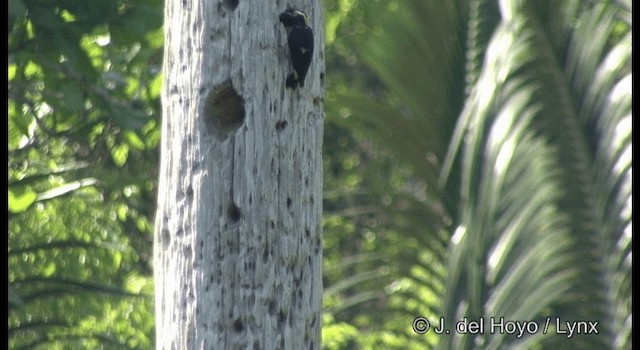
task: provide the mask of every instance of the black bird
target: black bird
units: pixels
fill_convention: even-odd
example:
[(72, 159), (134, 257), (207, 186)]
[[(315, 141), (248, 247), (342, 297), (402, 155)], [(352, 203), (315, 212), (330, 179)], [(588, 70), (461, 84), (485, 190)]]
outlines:
[(305, 13), (289, 5), (286, 10), (279, 15), (279, 20), (284, 26), (288, 34), (288, 43), (292, 64), (294, 71), (286, 78), (286, 87), (295, 89), (297, 85), (304, 86), (304, 81), (311, 63), (313, 52), (314, 41), (313, 36), (313, 32), (307, 24), (307, 17)]

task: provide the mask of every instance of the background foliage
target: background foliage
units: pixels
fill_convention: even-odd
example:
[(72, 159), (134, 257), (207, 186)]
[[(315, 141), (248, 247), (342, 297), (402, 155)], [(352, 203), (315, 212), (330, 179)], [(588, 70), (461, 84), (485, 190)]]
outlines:
[[(323, 345), (325, 349), (524, 348), (630, 348), (631, 328), (631, 1), (381, 1), (325, 0), (327, 73), (325, 152), (325, 306)], [(9, 344), (11, 348), (153, 348), (152, 284), (150, 263), (156, 179), (162, 37), (162, 2), (155, 0), (82, 2), (78, 1), (9, 0)], [(431, 331), (420, 336), (410, 329), (415, 316), (426, 316), (436, 326), (440, 316), (449, 322), (490, 316), (544, 323), (547, 317), (599, 321), (599, 336), (574, 336), (543, 334), (520, 338), (495, 334), (438, 336)]]
[[(327, 108), (335, 123), (352, 130), (361, 145), (374, 144), (381, 156), (361, 167), (385, 168), (375, 163), (389, 155), (394, 173), (402, 175), (384, 177), (385, 171), (368, 172), (354, 192), (373, 195), (365, 203), (381, 198), (380, 215), (373, 215), (375, 224), (352, 230), (370, 239), (364, 246), (382, 260), (372, 264), (371, 260), (345, 265), (344, 274), (326, 284), (350, 287), (333, 296), (339, 313), (330, 313), (324, 334), (350, 334), (332, 348), (425, 348), (425, 344), (440, 348), (630, 348), (631, 186), (631, 1), (424, 1), (382, 2), (335, 1), (329, 8), (328, 35), (335, 65), (354, 69), (337, 71), (330, 83)], [(436, 327), (442, 315), (452, 328), (455, 321), (493, 317), (537, 323), (541, 330), (548, 317), (569, 321), (599, 321), (599, 334), (569, 338), (552, 324), (549, 332), (521, 338), (496, 334), (415, 335), (409, 324), (418, 315), (427, 316)], [(375, 287), (358, 281), (368, 271), (389, 271), (389, 275), (375, 276)], [(354, 305), (352, 301), (375, 290), (379, 298)], [(345, 250), (340, 256), (358, 257), (364, 249)], [(361, 198), (343, 190), (343, 196), (355, 200)], [(344, 240), (358, 240), (350, 232)], [(378, 189), (379, 197), (364, 188)], [(331, 236), (332, 226), (326, 226), (326, 235)]]
[(158, 1), (68, 1), (10, 0), (9, 5), (9, 274), (9, 344), (12, 349), (28, 348), (57, 349), (82, 348), (152, 348), (153, 340), (151, 259), (152, 227), (150, 220), (154, 211), (157, 156), (162, 35), (162, 3)]

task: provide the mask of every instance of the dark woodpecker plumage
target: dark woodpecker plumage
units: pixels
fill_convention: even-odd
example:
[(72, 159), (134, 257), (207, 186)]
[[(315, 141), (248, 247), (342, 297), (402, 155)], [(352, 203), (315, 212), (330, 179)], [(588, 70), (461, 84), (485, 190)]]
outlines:
[(279, 20), (284, 26), (288, 34), (287, 38), (293, 69), (294, 71), (286, 78), (286, 87), (295, 89), (297, 85), (304, 86), (304, 81), (312, 60), (314, 42), (312, 29), (307, 24), (307, 17), (305, 13), (296, 9), (295, 7), (289, 5), (286, 10), (279, 15)]

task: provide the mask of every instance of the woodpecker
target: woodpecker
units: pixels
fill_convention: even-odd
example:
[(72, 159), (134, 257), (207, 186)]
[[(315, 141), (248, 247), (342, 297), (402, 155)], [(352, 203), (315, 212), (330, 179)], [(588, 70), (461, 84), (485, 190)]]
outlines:
[(286, 87), (294, 89), (298, 86), (304, 87), (304, 81), (311, 63), (313, 52), (314, 41), (312, 29), (307, 24), (307, 17), (305, 13), (288, 4), (287, 9), (279, 15), (279, 20), (284, 26), (288, 35), (287, 39), (293, 68), (293, 73), (289, 74), (286, 80)]

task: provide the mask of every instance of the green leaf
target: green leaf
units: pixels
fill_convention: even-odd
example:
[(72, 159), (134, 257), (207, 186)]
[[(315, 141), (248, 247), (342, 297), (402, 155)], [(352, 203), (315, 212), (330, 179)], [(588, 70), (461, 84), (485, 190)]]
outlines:
[(157, 74), (151, 82), (150, 81), (149, 87), (149, 91), (150, 97), (152, 97), (156, 98), (160, 96), (163, 82), (163, 74)]
[(138, 150), (142, 150), (146, 149), (146, 146), (144, 142), (136, 132), (132, 131), (125, 131), (124, 136), (127, 141), (127, 142), (133, 149)]
[(55, 263), (51, 262), (45, 266), (42, 270), (41, 274), (45, 277), (49, 277), (53, 275), (56, 271), (56, 267)]
[(111, 150), (111, 156), (113, 161), (118, 167), (122, 167), (126, 162), (128, 158), (129, 154), (129, 145), (126, 143), (122, 143), (122, 144), (114, 146)]
[(20, 213), (25, 211), (36, 201), (37, 195), (33, 190), (31, 186), (19, 186), (15, 187), (9, 187), (9, 211), (12, 213)]
[(11, 150), (20, 147), (21, 142), (30, 136), (29, 133), (29, 125), (33, 120), (29, 114), (19, 113), (15, 101), (9, 100), (8, 112), (9, 116), (8, 125), (9, 149)]

